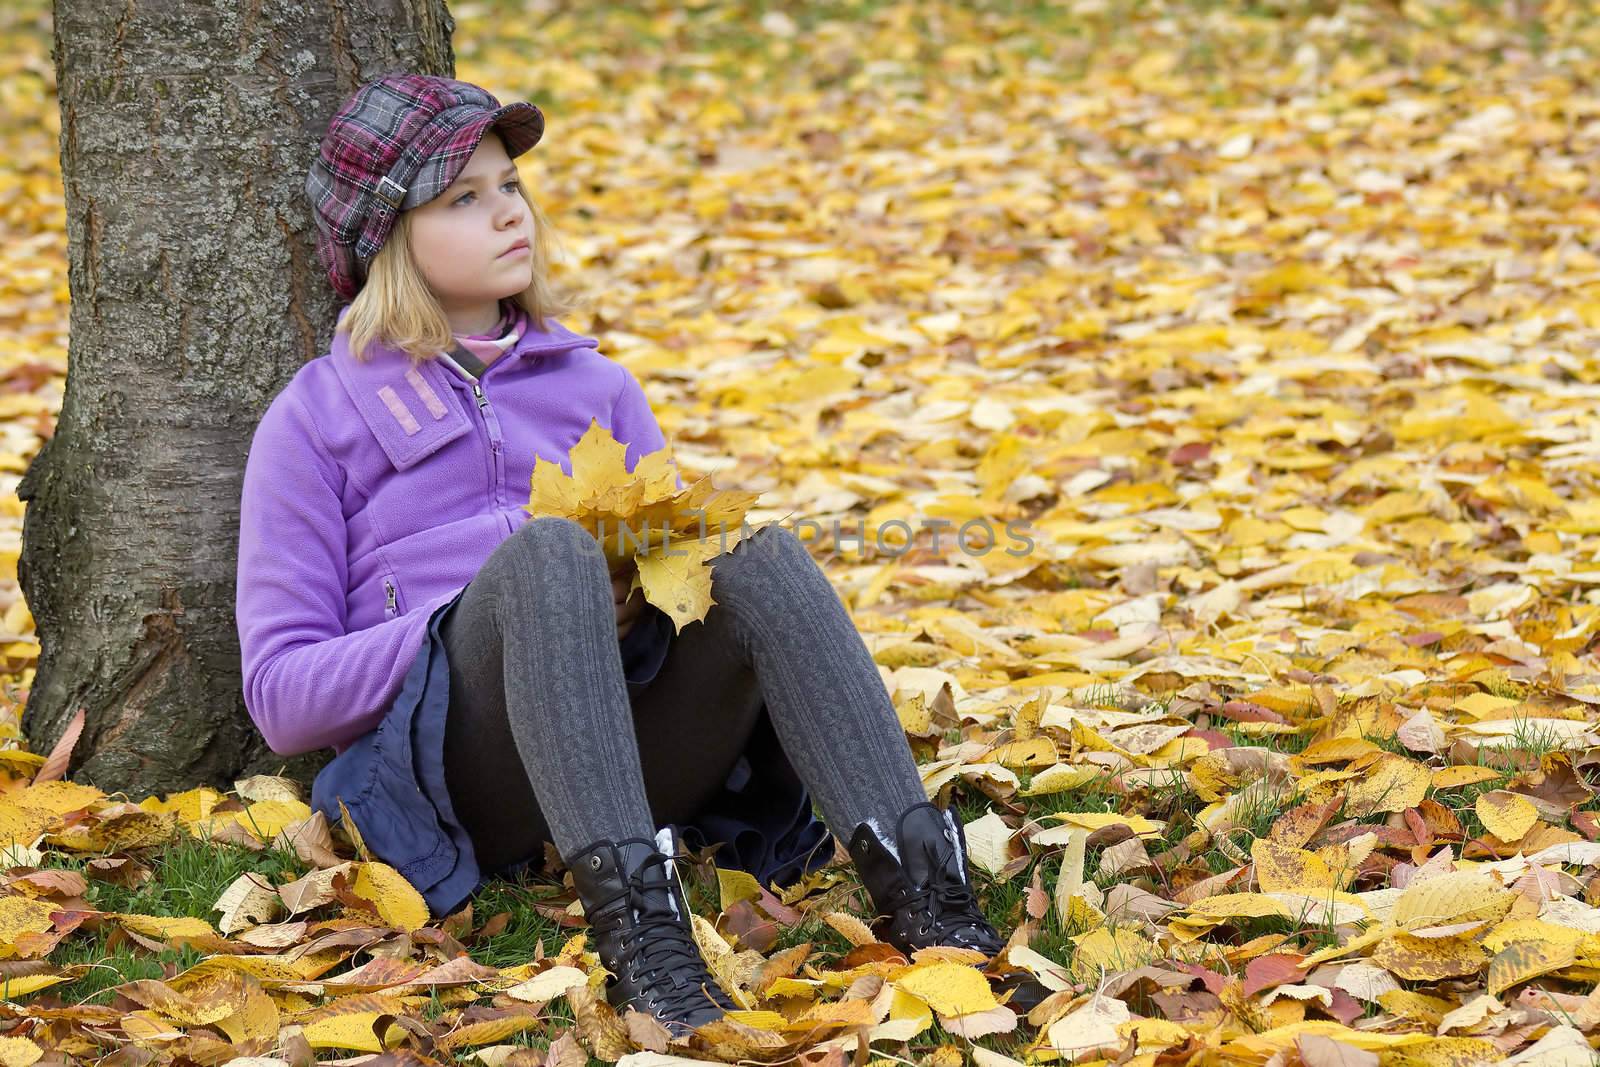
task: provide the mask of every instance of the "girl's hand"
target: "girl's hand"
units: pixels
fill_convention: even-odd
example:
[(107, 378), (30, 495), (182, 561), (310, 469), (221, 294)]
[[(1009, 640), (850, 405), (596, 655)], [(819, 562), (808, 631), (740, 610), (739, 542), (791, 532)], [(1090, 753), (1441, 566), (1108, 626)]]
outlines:
[(644, 610), (645, 598), (641, 587), (630, 596), (629, 589), (638, 564), (630, 558), (611, 573), (614, 605), (616, 613), (618, 641), (624, 639)]

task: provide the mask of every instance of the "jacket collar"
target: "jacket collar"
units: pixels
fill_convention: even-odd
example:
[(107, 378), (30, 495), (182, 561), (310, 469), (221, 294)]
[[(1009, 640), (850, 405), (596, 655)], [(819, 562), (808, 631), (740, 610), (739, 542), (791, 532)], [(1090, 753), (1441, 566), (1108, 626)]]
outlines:
[[(452, 395), (450, 379), (456, 375), (432, 359), (414, 367), (405, 352), (375, 342), (368, 347), (368, 359), (358, 362), (350, 352), (348, 334), (336, 330), (328, 357), (351, 400), (396, 469), (403, 471), (471, 429), (468, 418)], [(507, 363), (524, 361), (585, 347), (598, 348), (596, 339), (572, 332), (553, 319), (546, 319), (547, 331), (527, 330), (507, 353), (490, 365), (490, 372)], [(349, 309), (347, 305), (339, 311), (337, 322), (342, 322)]]

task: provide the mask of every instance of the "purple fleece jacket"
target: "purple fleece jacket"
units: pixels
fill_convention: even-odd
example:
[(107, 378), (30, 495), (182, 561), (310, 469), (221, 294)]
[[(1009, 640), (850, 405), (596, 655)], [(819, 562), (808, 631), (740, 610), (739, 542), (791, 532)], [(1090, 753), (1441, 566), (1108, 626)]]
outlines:
[(413, 368), (405, 353), (374, 344), (365, 363), (351, 357), (346, 334), (336, 333), (329, 353), (308, 362), (272, 401), (254, 433), (243, 479), (236, 594), (246, 708), (273, 752), (288, 756), (331, 746), (339, 753), (382, 721), (424, 639), (430, 614), (467, 585), (494, 548), (531, 517), (525, 511), (535, 459), (542, 456), (571, 474), (569, 452), (594, 419), (626, 446), (627, 468), (666, 443), (641, 386), (627, 368), (597, 352), (597, 342), (547, 318), (547, 332), (529, 326), (506, 354), (490, 364), (477, 385), (436, 359)]

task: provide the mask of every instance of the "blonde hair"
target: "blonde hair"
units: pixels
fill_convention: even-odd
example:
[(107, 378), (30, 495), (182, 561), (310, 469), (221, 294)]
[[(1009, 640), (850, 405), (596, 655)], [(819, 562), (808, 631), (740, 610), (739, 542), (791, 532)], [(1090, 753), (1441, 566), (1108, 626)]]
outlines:
[[(418, 270), (410, 251), (411, 210), (400, 213), (388, 238), (368, 267), (367, 279), (336, 328), (349, 334), (349, 350), (358, 361), (369, 359), (368, 346), (376, 341), (405, 352), (415, 366), (454, 346), (449, 320)], [(518, 189), (528, 206), (535, 224), (531, 251), (534, 267), (528, 288), (507, 298), (529, 314), (534, 330), (546, 331), (546, 317), (565, 315), (577, 309), (580, 303), (554, 291), (549, 280), (553, 234), (547, 219), (523, 187)]]

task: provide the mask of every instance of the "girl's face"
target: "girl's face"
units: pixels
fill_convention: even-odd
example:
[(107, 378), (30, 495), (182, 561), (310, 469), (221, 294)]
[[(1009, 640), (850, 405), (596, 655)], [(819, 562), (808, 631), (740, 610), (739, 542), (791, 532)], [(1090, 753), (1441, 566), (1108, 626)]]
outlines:
[(499, 318), (499, 300), (526, 290), (532, 282), (534, 222), (521, 192), (518, 174), (497, 133), (486, 133), (463, 170), (442, 194), (411, 210), (410, 247), (414, 262), (457, 333), (480, 333), (493, 329)]

